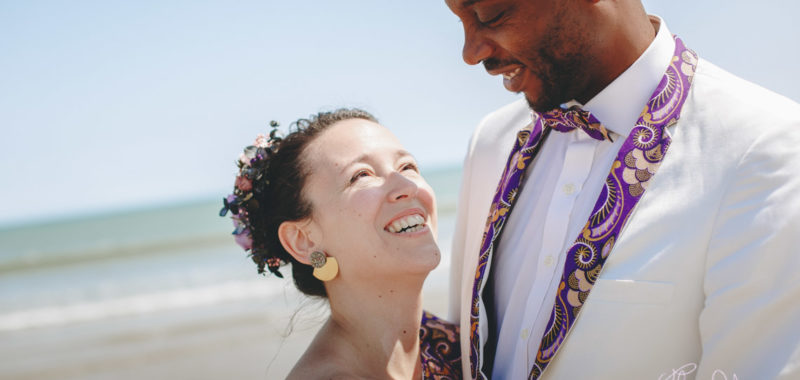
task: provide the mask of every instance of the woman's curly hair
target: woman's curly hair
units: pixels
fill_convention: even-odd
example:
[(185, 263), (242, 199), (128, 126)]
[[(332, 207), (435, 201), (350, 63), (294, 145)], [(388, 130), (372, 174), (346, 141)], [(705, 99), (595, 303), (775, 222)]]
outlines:
[(238, 243), (246, 250), (250, 250), (250, 256), (257, 266), (259, 274), (264, 274), (266, 268), (278, 277), (283, 277), (279, 270), (281, 265), (291, 263), (293, 279), (297, 288), (308, 296), (327, 297), (323, 282), (313, 277), (313, 268), (296, 260), (285, 250), (278, 237), (278, 228), (284, 221), (298, 221), (311, 217), (312, 205), (304, 198), (303, 188), (309, 173), (303, 155), (305, 148), (323, 131), (338, 122), (351, 119), (361, 119), (377, 122), (376, 118), (367, 112), (359, 109), (339, 109), (312, 115), (307, 119), (299, 119), (290, 125), (290, 133), (282, 138), (277, 135), (277, 123), (271, 122), (273, 129), (268, 138), (261, 134), (252, 146), (246, 147), (237, 164), (240, 170), (234, 186), (234, 192), (224, 200), (224, 206), (220, 213), (223, 217), (230, 210), (236, 228), (233, 233)]

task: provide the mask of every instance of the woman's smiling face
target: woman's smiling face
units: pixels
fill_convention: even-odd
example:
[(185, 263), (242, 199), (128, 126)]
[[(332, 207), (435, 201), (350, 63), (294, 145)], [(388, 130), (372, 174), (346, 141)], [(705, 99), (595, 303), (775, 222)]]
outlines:
[(426, 274), (439, 263), (440, 253), (435, 239), (437, 218), (433, 191), (420, 174), (415, 160), (403, 147), (394, 135), (385, 128), (373, 122), (361, 119), (351, 119), (336, 123), (320, 134), (304, 151), (304, 165), (309, 174), (302, 193), (312, 206), (312, 217), (309, 226), (314, 244), (339, 261), (341, 277), (376, 277), (385, 278), (391, 274)]

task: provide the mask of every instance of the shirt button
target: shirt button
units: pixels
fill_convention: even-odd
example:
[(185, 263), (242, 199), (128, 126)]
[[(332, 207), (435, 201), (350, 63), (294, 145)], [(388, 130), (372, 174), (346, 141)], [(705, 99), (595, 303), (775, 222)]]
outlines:
[(550, 266), (552, 266), (554, 262), (554, 260), (553, 256), (549, 255), (547, 256), (546, 256), (544, 260), (544, 264), (549, 267)]
[(529, 330), (527, 329), (523, 329), (521, 333), (521, 336), (522, 340), (527, 340), (529, 335)]
[(572, 195), (575, 191), (575, 185), (570, 183), (568, 184), (563, 185), (562, 190), (565, 195)]

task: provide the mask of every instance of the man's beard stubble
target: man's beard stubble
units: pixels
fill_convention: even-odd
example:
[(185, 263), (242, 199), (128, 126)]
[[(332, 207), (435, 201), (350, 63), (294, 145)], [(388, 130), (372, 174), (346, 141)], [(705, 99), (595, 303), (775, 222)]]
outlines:
[(540, 64), (530, 70), (539, 80), (541, 84), (541, 91), (532, 98), (529, 94), (525, 94), (525, 98), (530, 108), (539, 113), (545, 112), (559, 107), (563, 104), (575, 99), (578, 95), (580, 85), (586, 69), (586, 56), (581, 53), (570, 53), (560, 59), (554, 56), (551, 43), (539, 49)]
[(562, 58), (557, 58), (555, 52), (556, 44), (552, 42), (556, 39), (551, 38), (547, 44), (527, 56), (536, 58), (528, 59), (528, 62), (534, 62), (534, 64), (525, 64), (516, 60), (500, 60), (496, 58), (487, 58), (482, 62), (487, 71), (506, 66), (519, 65), (530, 71), (541, 83), (541, 91), (533, 97), (528, 94), (524, 94), (530, 108), (539, 113), (548, 111), (559, 107), (563, 104), (576, 98), (579, 85), (582, 81), (588, 60), (586, 55), (579, 48), (577, 52), (566, 53)]
[(590, 45), (591, 37), (588, 30), (578, 27), (579, 23), (570, 17), (566, 9), (561, 9), (557, 15), (553, 18), (554, 22), (546, 28), (547, 32), (542, 38), (543, 44), (538, 47), (531, 47), (525, 57), (532, 66), (526, 66), (541, 83), (541, 88), (538, 94), (525, 94), (525, 98), (530, 108), (539, 113), (546, 112), (559, 107), (563, 104), (573, 100), (577, 100), (589, 82), (588, 76), (594, 63), (590, 56)]

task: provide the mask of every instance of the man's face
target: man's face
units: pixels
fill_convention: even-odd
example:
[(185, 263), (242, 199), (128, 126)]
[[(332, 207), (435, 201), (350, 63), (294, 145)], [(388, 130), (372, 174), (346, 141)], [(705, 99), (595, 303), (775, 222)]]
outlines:
[(447, 5), (461, 20), (465, 33), (463, 56), (465, 62), (472, 65), (483, 62), (486, 69), (491, 75), (502, 75), (504, 85), (509, 91), (523, 92), (531, 108), (537, 111), (546, 111), (557, 107), (561, 104), (580, 97), (587, 88), (591, 71), (596, 64), (590, 56), (590, 51), (592, 35), (582, 14), (584, 0), (446, 0)]

